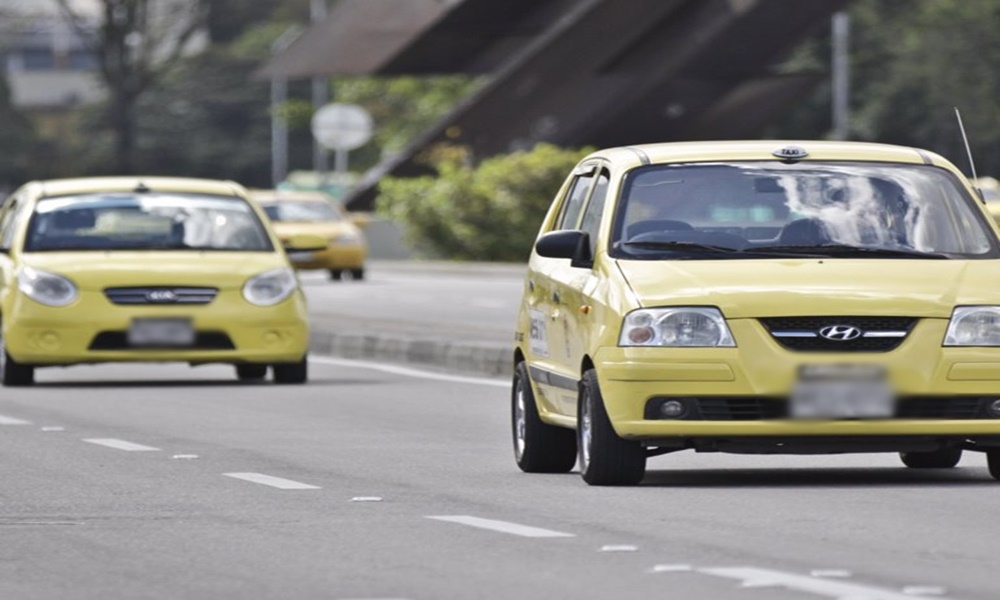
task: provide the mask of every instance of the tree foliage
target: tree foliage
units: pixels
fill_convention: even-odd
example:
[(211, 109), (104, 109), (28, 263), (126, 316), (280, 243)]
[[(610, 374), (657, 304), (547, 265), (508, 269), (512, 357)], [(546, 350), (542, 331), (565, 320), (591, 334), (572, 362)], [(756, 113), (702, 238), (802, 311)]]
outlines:
[[(1000, 3), (995, 0), (856, 0), (851, 7), (852, 139), (909, 145), (931, 149), (964, 166), (966, 162), (961, 140), (954, 118), (953, 107), (961, 108), (982, 171), (1000, 173), (1000, 27)], [(830, 86), (817, 90), (816, 96), (774, 130), (781, 137), (823, 137), (830, 129)], [(806, 64), (825, 66), (829, 60), (829, 39), (807, 45), (795, 59)]]
[(462, 149), (439, 150), (433, 162), (437, 175), (414, 178), (387, 178), (380, 183), (378, 201), (379, 212), (403, 225), (411, 242), (420, 249), (432, 255), (463, 260), (524, 261), (529, 252), (540, 224), (556, 193), (573, 168), (590, 150), (565, 150), (549, 144), (539, 144), (533, 150), (489, 158), (477, 166), (470, 166)]

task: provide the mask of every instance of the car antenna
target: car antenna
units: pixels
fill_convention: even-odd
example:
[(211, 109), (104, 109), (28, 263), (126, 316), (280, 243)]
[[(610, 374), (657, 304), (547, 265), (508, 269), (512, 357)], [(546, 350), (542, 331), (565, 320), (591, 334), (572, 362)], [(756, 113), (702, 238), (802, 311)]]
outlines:
[(975, 183), (978, 179), (974, 158), (961, 115), (961, 113), (958, 107), (954, 107), (955, 114), (967, 154), (973, 181), (973, 186), (981, 200), (985, 201), (984, 195), (979, 187)]

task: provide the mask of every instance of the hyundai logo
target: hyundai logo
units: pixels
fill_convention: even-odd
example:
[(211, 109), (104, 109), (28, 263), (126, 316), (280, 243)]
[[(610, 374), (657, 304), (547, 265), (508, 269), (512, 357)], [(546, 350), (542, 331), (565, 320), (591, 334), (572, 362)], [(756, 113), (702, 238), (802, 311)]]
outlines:
[(856, 339), (863, 335), (863, 331), (856, 327), (845, 325), (830, 325), (819, 330), (819, 335), (826, 339), (836, 341), (848, 341)]
[(171, 303), (177, 301), (177, 295), (174, 291), (165, 289), (161, 290), (152, 290), (146, 293), (147, 300), (151, 302), (162, 303)]

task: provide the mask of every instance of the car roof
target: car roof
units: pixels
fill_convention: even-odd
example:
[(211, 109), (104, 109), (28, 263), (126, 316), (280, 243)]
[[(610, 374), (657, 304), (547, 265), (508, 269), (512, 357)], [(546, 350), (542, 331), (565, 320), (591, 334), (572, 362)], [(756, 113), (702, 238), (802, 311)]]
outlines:
[(920, 164), (932, 164), (956, 170), (945, 158), (931, 152), (910, 147), (864, 142), (801, 140), (746, 140), (738, 141), (683, 142), (648, 144), (606, 149), (596, 152), (587, 158), (603, 158), (622, 166), (697, 162), (777, 160), (773, 153), (785, 147), (794, 146), (804, 149), (809, 154), (800, 161), (869, 161)]
[(330, 199), (325, 193), (317, 191), (277, 190), (250, 190), (249, 194), (251, 198), (258, 202), (290, 201), (307, 202), (318, 202), (331, 203)]
[(100, 192), (157, 191), (234, 196), (241, 196), (245, 193), (240, 185), (231, 181), (190, 178), (168, 177), (119, 176), (117, 177), (97, 177), (49, 180), (34, 182), (28, 186), (34, 187), (39, 197), (60, 196)]

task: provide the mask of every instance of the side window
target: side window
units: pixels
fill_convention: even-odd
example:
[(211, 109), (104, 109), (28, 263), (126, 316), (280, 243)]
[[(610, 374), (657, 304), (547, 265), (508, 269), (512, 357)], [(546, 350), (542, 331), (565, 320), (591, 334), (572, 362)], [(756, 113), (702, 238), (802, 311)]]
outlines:
[(591, 252), (595, 250), (597, 236), (602, 216), (605, 209), (607, 193), (610, 181), (610, 177), (609, 173), (606, 169), (602, 169), (595, 183), (591, 197), (583, 216), (582, 222), (580, 228), (590, 234)]
[(555, 230), (576, 229), (579, 222), (580, 216), (583, 211), (585, 201), (594, 178), (592, 173), (584, 175), (581, 175), (576, 178), (571, 187), (563, 204), (560, 216), (556, 224)]
[(0, 211), (0, 249), (5, 250), (10, 250), (16, 228), (15, 222), (19, 207), (16, 198), (12, 198), (5, 203), (2, 211)]

